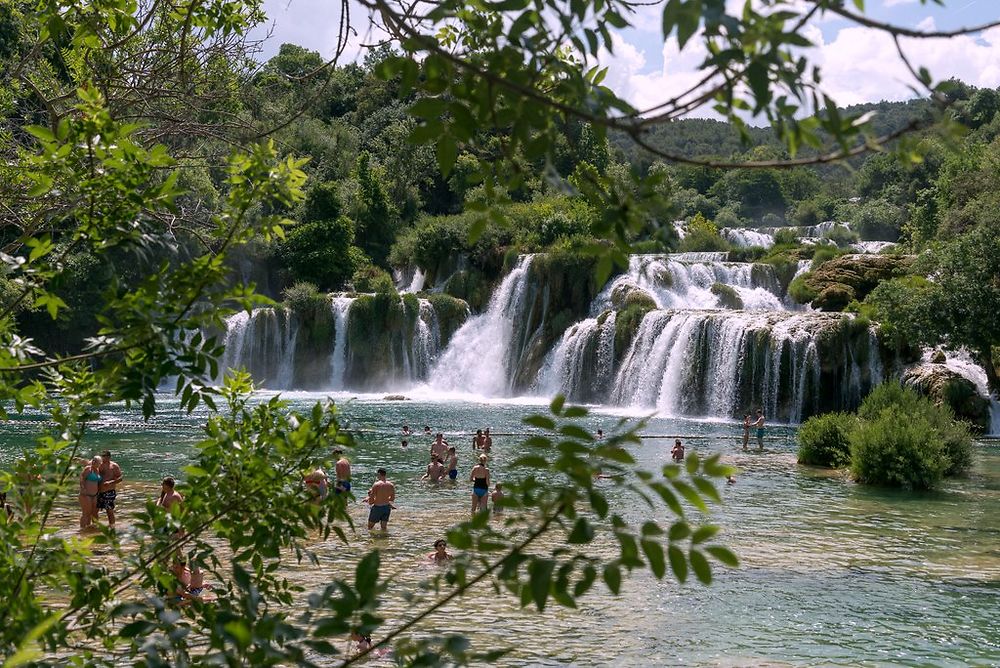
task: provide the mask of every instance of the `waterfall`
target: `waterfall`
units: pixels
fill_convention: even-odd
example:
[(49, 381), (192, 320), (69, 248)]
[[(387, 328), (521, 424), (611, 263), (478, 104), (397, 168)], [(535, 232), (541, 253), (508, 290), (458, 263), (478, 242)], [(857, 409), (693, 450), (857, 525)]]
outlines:
[[(652, 407), (667, 415), (708, 415), (728, 418), (761, 406), (770, 419), (797, 421), (817, 411), (821, 371), (819, 337), (823, 329), (840, 326), (841, 315), (807, 313), (669, 310), (656, 310), (646, 314), (616, 375), (611, 396), (612, 402), (620, 405)], [(864, 390), (870, 388), (870, 374)], [(849, 375), (849, 370), (841, 369), (842, 375)], [(869, 354), (877, 356), (876, 349)]]
[[(525, 294), (527, 290), (529, 272), (533, 255), (520, 256), (516, 265), (504, 279), (491, 298), (486, 311), (468, 320), (455, 332), (448, 347), (430, 373), (430, 380), (433, 388), (468, 392), (488, 396), (501, 396), (509, 393), (516, 347), (523, 344), (531, 323), (524, 323)], [(517, 333), (521, 333), (521, 341), (516, 341)], [(515, 323), (523, 326), (515, 329)]]
[(228, 317), (225, 339), (225, 352), (222, 362), (222, 370), (244, 367), (249, 372), (259, 386), (274, 389), (287, 389), (292, 387), (294, 374), (294, 354), (298, 329), (288, 309), (262, 308), (249, 313), (243, 311)]
[(719, 231), (721, 236), (734, 246), (746, 248), (747, 247), (762, 247), (769, 248), (774, 245), (774, 236), (751, 228), (721, 228)]
[(599, 296), (592, 309), (593, 316), (612, 306), (616, 295), (630, 288), (641, 289), (651, 296), (659, 308), (673, 308), (714, 309), (734, 306), (726, 303), (725, 293), (729, 291), (738, 298), (742, 308), (748, 310), (786, 310), (780, 285), (772, 267), (766, 264), (730, 263), (710, 258), (725, 255), (713, 253), (678, 253), (667, 255), (634, 255), (630, 257), (628, 272), (616, 278)]
[(349, 309), (355, 299), (341, 296), (332, 298), (332, 307), (334, 327), (334, 342), (330, 366), (330, 389), (337, 390), (345, 389), (345, 374), (347, 366), (347, 326)]
[(419, 313), (416, 323), (416, 329), (412, 349), (414, 359), (409, 381), (417, 381), (426, 378), (440, 351), (441, 333), (436, 311), (427, 300), (421, 300)]
[(597, 318), (588, 318), (569, 328), (547, 358), (536, 386), (537, 393), (550, 396), (561, 393), (572, 401), (593, 402), (604, 398), (610, 388), (614, 372), (614, 348), (616, 312), (610, 311)]

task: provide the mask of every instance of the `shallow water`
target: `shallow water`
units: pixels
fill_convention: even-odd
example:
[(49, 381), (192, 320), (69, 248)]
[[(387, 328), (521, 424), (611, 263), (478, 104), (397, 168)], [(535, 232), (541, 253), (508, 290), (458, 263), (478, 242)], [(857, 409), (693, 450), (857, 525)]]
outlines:
[[(719, 570), (711, 587), (657, 581), (647, 574), (629, 580), (619, 598), (597, 588), (578, 612), (549, 607), (544, 614), (519, 609), (512, 597), (496, 597), (489, 586), (443, 610), (423, 632), (470, 634), (477, 648), (512, 647), (504, 665), (1000, 665), (1000, 447), (980, 446), (975, 473), (968, 479), (948, 481), (937, 493), (903, 493), (856, 486), (842, 475), (796, 465), (793, 428), (771, 427), (765, 453), (740, 450), (740, 426), (714, 421), (652, 419), (643, 433), (672, 437), (646, 439), (634, 451), (642, 464), (652, 469), (666, 461), (673, 435), (690, 436), (688, 452), (721, 453), (740, 470), (737, 483), (721, 490), (726, 503), (713, 518), (724, 530), (722, 541), (734, 549), (743, 561), (739, 570)], [(543, 407), (516, 402), (486, 403), (467, 400), (387, 402), (371, 397), (342, 402), (343, 424), (358, 431), (359, 448), (353, 455), (356, 494), (362, 495), (379, 465), (388, 468), (399, 495), (387, 537), (373, 538), (362, 531), (348, 548), (334, 539), (315, 545), (322, 567), (294, 566), (289, 576), (316, 589), (373, 545), (383, 550), (383, 570), (394, 582), (382, 612), (391, 620), (403, 618), (414, 609), (402, 598), (432, 572), (424, 559), (434, 539), (469, 511), (470, 430), (489, 425), (495, 433), (525, 432), (520, 418)], [(111, 448), (130, 482), (119, 497), (126, 512), (156, 490), (154, 479), (178, 472), (188, 458), (204, 414), (186, 415), (165, 398), (158, 417), (146, 424), (132, 412), (114, 411), (94, 427), (92, 449)], [(400, 448), (398, 428), (403, 424), (445, 432), (460, 450), (460, 483), (432, 486), (420, 481), (430, 439), (418, 435), (407, 450)], [(21, 420), (0, 426), (0, 466), (7, 466), (39, 429), (39, 422)], [(519, 455), (518, 436), (496, 436), (491, 469), (496, 480), (503, 481), (507, 464)], [(619, 415), (600, 411), (587, 418), (591, 427), (611, 430)], [(285, 395), (303, 409), (321, 395)], [(351, 511), (359, 525), (367, 511), (360, 503)], [(638, 506), (625, 512), (634, 521), (646, 519)], [(76, 517), (67, 510), (58, 521), (71, 528)]]

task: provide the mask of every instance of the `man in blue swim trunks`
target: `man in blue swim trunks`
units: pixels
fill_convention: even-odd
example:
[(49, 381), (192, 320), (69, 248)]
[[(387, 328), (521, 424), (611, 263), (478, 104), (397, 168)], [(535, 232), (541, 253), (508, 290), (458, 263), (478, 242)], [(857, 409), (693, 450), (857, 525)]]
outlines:
[(386, 480), (387, 472), (383, 467), (377, 470), (377, 479), (368, 493), (368, 502), (371, 507), (368, 523), (368, 529), (372, 530), (376, 524), (380, 524), (382, 532), (386, 530), (395, 497), (395, 489), (394, 484)]
[(458, 461), (456, 452), (456, 448), (453, 446), (448, 448), (448, 477), (453, 481), (457, 479), (458, 471), (457, 465)]
[(350, 462), (345, 458), (341, 449), (335, 449), (333, 453), (337, 460), (335, 466), (335, 494), (348, 493), (351, 491), (351, 469)]

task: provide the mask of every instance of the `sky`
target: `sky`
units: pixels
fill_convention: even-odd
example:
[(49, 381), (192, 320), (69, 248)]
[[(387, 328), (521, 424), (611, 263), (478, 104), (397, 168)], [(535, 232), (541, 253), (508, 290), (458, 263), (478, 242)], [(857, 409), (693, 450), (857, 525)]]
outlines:
[[(829, 14), (808, 25), (805, 33), (817, 46), (809, 52), (811, 61), (822, 66), (824, 91), (842, 106), (885, 100), (901, 100), (913, 97), (912, 78), (899, 58), (891, 38), (874, 30), (854, 25)], [(706, 55), (698, 39), (693, 39), (681, 53), (674, 38), (664, 42), (660, 28), (662, 4), (640, 7), (632, 23), (639, 27), (613, 33), (614, 52), (601, 51), (600, 63), (610, 69), (604, 82), (639, 109), (648, 108), (691, 86), (699, 77), (697, 66)], [(943, 39), (903, 39), (903, 47), (914, 66), (927, 68), (937, 80), (953, 76), (978, 87), (1000, 87), (1000, 26), (977, 35)], [(270, 36), (264, 47), (264, 56), (275, 53), (281, 43), (290, 42), (330, 55), (336, 40), (340, 4), (334, 0), (264, 0)], [(1000, 0), (945, 0), (945, 8), (916, 0), (866, 0), (868, 17), (913, 28), (947, 30), (1000, 20)], [(356, 5), (353, 20), (362, 28), (347, 56), (357, 59), (362, 43), (375, 41), (364, 29), (365, 15)], [(727, 0), (734, 12), (744, 0)], [(693, 115), (712, 116), (707, 109)]]

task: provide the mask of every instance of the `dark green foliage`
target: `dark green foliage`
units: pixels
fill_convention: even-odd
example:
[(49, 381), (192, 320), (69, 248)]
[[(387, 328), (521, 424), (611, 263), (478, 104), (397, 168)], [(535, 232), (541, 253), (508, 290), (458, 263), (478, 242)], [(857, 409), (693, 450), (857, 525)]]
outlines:
[(900, 206), (881, 199), (865, 203), (857, 209), (851, 223), (852, 228), (865, 240), (875, 240), (894, 241), (898, 240), (905, 220), (905, 210)]
[(344, 215), (338, 218), (297, 223), (287, 234), (285, 241), (279, 245), (277, 254), (294, 280), (310, 282), (325, 290), (340, 289), (353, 276), (355, 271), (367, 262), (362, 251), (353, 245), (354, 237), (354, 223)]
[(349, 381), (352, 385), (363, 388), (383, 386), (387, 379), (393, 379), (396, 369), (393, 360), (402, 358), (412, 341), (413, 333), (419, 313), (419, 301), (413, 294), (400, 297), (397, 293), (380, 293), (372, 295), (361, 295), (350, 305), (347, 334)]
[(351, 281), (355, 291), (367, 293), (396, 293), (396, 288), (393, 279), (385, 270), (380, 267), (373, 265), (367, 265), (358, 269), (354, 274)]
[[(840, 248), (846, 248), (858, 241), (860, 237), (858, 233), (838, 225), (826, 232), (822, 237), (831, 242)], [(899, 230), (897, 225), (895, 232), (897, 239)]]
[(366, 151), (358, 157), (355, 169), (355, 177), (358, 187), (358, 200), (355, 214), (356, 228), (356, 244), (378, 265), (385, 265), (388, 258), (391, 246), (394, 240), (398, 223), (397, 213), (393, 210), (383, 183), (384, 177), (376, 167), (372, 165), (371, 158)]
[(631, 303), (627, 303), (625, 309), (618, 312), (615, 321), (615, 338), (614, 349), (616, 357), (621, 357), (628, 351), (642, 321), (646, 314), (655, 308), (655, 304), (650, 300), (636, 300)]
[(959, 475), (968, 471), (972, 464), (972, 441), (968, 428), (965, 424), (954, 420), (954, 414), (948, 406), (937, 404), (912, 389), (903, 386), (897, 382), (887, 382), (876, 387), (866, 398), (859, 409), (858, 416), (864, 422), (874, 422), (888, 411), (896, 411), (893, 421), (899, 416), (909, 416), (920, 419), (936, 445), (940, 446), (943, 462), (940, 466), (943, 475)]
[(298, 282), (283, 291), (284, 305), (290, 310), (297, 323), (298, 333), (295, 342), (295, 357), (298, 362), (296, 373), (297, 386), (304, 388), (321, 387), (328, 379), (327, 365), (321, 363), (330, 355), (335, 335), (335, 325), (329, 297), (324, 293), (318, 291), (315, 285), (305, 282)]
[(855, 415), (847, 413), (828, 413), (810, 418), (800, 427), (798, 434), (799, 441), (798, 462), (803, 464), (835, 468), (845, 467), (851, 463), (849, 434), (858, 426), (858, 419)]
[(719, 233), (717, 226), (698, 212), (687, 225), (687, 233), (681, 241), (678, 250), (682, 252), (724, 252), (730, 250), (730, 245)]
[(861, 483), (921, 490), (934, 488), (941, 480), (949, 466), (949, 461), (944, 445), (938, 438), (932, 426), (922, 414), (912, 415), (897, 406), (889, 406), (871, 420), (864, 420), (850, 433), (851, 451), (851, 468), (853, 477)]
[(886, 282), (879, 286), (869, 298), (889, 332), (912, 344), (966, 346), (985, 368), (991, 386), (994, 390), (1000, 387), (992, 360), (992, 349), (1000, 343), (1000, 285), (996, 278), (1000, 273), (1000, 220), (995, 219), (987, 224), (981, 224), (966, 234), (923, 255), (916, 267), (921, 274), (934, 277), (932, 281), (915, 279)]
[(774, 242), (775, 246), (798, 246), (799, 242), (795, 231), (791, 229), (778, 229), (774, 235)]

